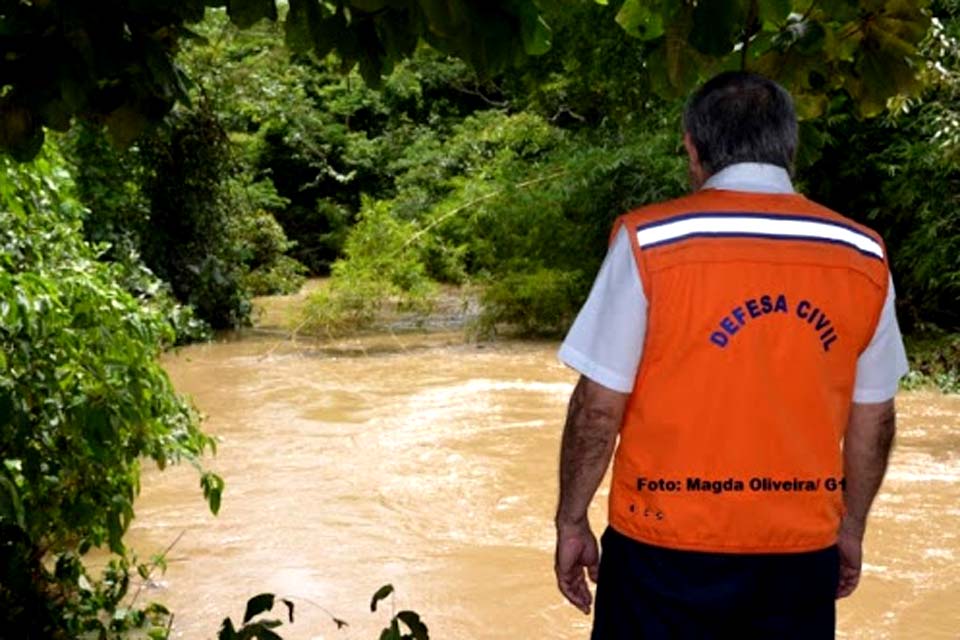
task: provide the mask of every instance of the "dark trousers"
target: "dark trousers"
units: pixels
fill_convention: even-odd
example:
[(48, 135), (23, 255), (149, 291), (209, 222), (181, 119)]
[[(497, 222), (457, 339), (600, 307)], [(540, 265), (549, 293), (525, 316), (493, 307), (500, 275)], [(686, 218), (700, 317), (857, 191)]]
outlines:
[(789, 554), (726, 554), (673, 550), (641, 543), (608, 528), (603, 535), (592, 640), (731, 639), (821, 640), (835, 638), (835, 594), (839, 577), (839, 558), (836, 546), (819, 551)]

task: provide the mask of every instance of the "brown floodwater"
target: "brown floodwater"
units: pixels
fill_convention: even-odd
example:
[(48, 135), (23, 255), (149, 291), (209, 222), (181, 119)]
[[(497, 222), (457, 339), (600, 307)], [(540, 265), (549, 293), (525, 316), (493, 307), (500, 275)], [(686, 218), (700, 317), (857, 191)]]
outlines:
[[(268, 590), (296, 601), (296, 623), (281, 629), (289, 639), (375, 639), (388, 614), (369, 612), (370, 595), (385, 582), (396, 586), (395, 608), (420, 611), (435, 640), (588, 638), (589, 620), (564, 602), (553, 584), (552, 557), (558, 442), (566, 401), (576, 377), (555, 360), (556, 343), (502, 342), (485, 346), (466, 344), (455, 334), (380, 336), (324, 345), (251, 334), (211, 344), (193, 346), (166, 357), (165, 364), (178, 389), (190, 395), (206, 417), (206, 429), (220, 438), (219, 453), (207, 463), (224, 477), (227, 486), (220, 516), (211, 516), (202, 500), (196, 473), (188, 466), (160, 472), (146, 468), (128, 543), (143, 557), (159, 551), (183, 534), (169, 555), (169, 567), (144, 596), (167, 604), (176, 613), (173, 638), (214, 638), (223, 616), (240, 617), (248, 597)], [(960, 397), (913, 391), (899, 396), (900, 433), (887, 480), (875, 506), (865, 545), (865, 573), (859, 591), (839, 605), (839, 637), (853, 639), (960, 638)], [(601, 490), (590, 512), (595, 531), (603, 529), (606, 489)], [(338, 631), (325, 610), (351, 625)]]

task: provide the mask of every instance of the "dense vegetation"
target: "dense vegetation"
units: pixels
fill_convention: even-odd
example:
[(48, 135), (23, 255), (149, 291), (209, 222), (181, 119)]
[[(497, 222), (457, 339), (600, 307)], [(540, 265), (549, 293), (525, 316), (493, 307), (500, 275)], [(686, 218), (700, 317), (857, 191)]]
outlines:
[[(466, 285), (480, 293), (479, 332), (562, 335), (582, 301), (602, 258), (612, 218), (633, 206), (682, 194), (687, 184), (678, 123), (684, 93), (702, 75), (741, 64), (775, 74), (795, 92), (804, 120), (796, 180), (809, 195), (881, 231), (890, 247), (902, 324), (909, 334), (915, 380), (925, 374), (949, 390), (960, 386), (960, 3), (872, 1), (675, 3), (667, 2), (514, 2), (378, 0), (294, 1), (276, 15), (272, 0), (239, 0), (195, 25), (208, 2), (128, 3), (100, 25), (97, 4), (52, 0), (0, 10), (0, 144), (12, 157), (0, 160), (0, 564), (0, 620), (9, 626), (31, 621), (41, 637), (68, 637), (162, 623), (163, 610), (122, 607), (135, 561), (123, 548), (122, 535), (131, 520), (141, 457), (164, 464), (197, 458), (211, 446), (189, 404), (176, 395), (155, 359), (162, 349), (251, 322), (251, 296), (296, 291), (307, 274), (333, 276), (310, 300), (297, 328), (329, 334), (369, 327), (387, 309), (429, 312), (440, 284)], [(117, 556), (101, 580), (88, 575), (79, 559), (97, 545)], [(215, 512), (223, 489), (220, 478), (202, 472), (200, 485)], [(57, 75), (36, 71), (48, 48), (67, 61)]]
[[(530, 334), (559, 335), (569, 323), (602, 256), (611, 219), (629, 207), (682, 193), (687, 187), (678, 126), (681, 101), (652, 96), (649, 81), (621, 61), (644, 59), (650, 45), (610, 26), (617, 9), (579, 3), (547, 15), (556, 43), (549, 53), (493, 77), (481, 78), (463, 64), (422, 48), (373, 91), (355, 75), (340, 76), (336, 59), (289, 58), (278, 42), (279, 28), (267, 24), (239, 33), (224, 20), (205, 22), (203, 34), (214, 44), (187, 49), (183, 59), (192, 76), (207, 84), (217, 113), (258, 180), (272, 181), (287, 205), (274, 210), (278, 220), (297, 245), (291, 252), (315, 274), (334, 273), (330, 286), (314, 295), (305, 326), (329, 333), (369, 323), (385, 305), (427, 309), (437, 282), (481, 284), (483, 308), (480, 330), (508, 328)], [(919, 47), (928, 62), (921, 75), (923, 93), (893, 101), (889, 112), (863, 120), (863, 104), (840, 90), (803, 122), (797, 181), (814, 197), (881, 230), (890, 246), (904, 325), (912, 333), (954, 329), (960, 324), (956, 206), (950, 198), (930, 198), (927, 185), (937, 184), (945, 194), (957, 193), (957, 10), (954, 4), (936, 5), (934, 27)]]
[[(6, 2), (0, 10), (0, 70), (4, 90), (0, 95), (0, 148), (19, 159), (32, 159), (43, 145), (45, 130), (66, 131), (75, 117), (105, 125), (117, 142), (130, 143), (150, 125), (160, 122), (177, 101), (189, 102), (189, 78), (174, 60), (183, 42), (197, 37), (188, 25), (203, 20), (207, 7), (224, 7), (232, 22), (243, 29), (262, 19), (277, 20), (279, 12), (277, 0), (118, 0), (105, 7), (102, 3), (68, 0)], [(356, 67), (373, 84), (399, 60), (412, 54), (421, 38), (437, 49), (470, 61), (477, 68), (496, 71), (527, 53), (543, 52), (549, 45), (549, 31), (532, 0), (496, 2), (481, 0), (292, 0), (285, 4), (284, 29), (287, 43), (293, 49), (322, 57), (336, 49), (344, 69)]]
[[(76, 198), (69, 175), (52, 148), (30, 166), (20, 166), (0, 159), (0, 413), (3, 417), (0, 441), (4, 467), (0, 470), (0, 609), (7, 629), (27, 629), (25, 637), (75, 638), (87, 632), (143, 626), (157, 610), (131, 611), (120, 606), (127, 593), (129, 558), (121, 539), (132, 518), (142, 458), (150, 458), (161, 467), (185, 459), (196, 463), (213, 442), (199, 431), (196, 412), (176, 394), (156, 358), (174, 339), (173, 325), (190, 323), (189, 313), (174, 302), (164, 284), (139, 266), (100, 260), (104, 247), (84, 241), (81, 226), (84, 210)], [(90, 579), (80, 557), (93, 547), (106, 547), (115, 555), (101, 580)], [(214, 511), (219, 503), (220, 479), (206, 472), (201, 479)]]

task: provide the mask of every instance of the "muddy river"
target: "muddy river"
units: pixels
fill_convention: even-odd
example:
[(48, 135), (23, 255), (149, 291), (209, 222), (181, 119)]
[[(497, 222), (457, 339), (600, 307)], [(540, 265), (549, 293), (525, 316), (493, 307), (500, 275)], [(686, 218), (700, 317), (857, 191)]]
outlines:
[[(144, 472), (136, 518), (127, 540), (142, 557), (161, 550), (182, 534), (169, 555), (169, 569), (145, 595), (175, 610), (174, 638), (213, 638), (223, 616), (241, 616), (246, 598), (267, 590), (296, 601), (296, 624), (281, 629), (287, 639), (375, 639), (388, 614), (370, 614), (369, 596), (385, 582), (397, 589), (393, 607), (420, 611), (436, 640), (588, 638), (589, 620), (564, 602), (553, 584), (552, 554), (558, 442), (566, 401), (576, 378), (555, 360), (556, 343), (503, 342), (485, 346), (466, 344), (455, 334), (384, 336), (324, 345), (254, 334), (187, 348), (166, 358), (166, 366), (180, 391), (189, 394), (206, 417), (206, 429), (220, 438), (219, 454), (208, 462), (228, 483), (219, 517), (211, 516), (202, 500), (195, 471), (188, 467)], [(858, 592), (839, 606), (839, 637), (853, 639), (960, 638), (960, 397), (913, 391), (899, 396), (900, 435), (885, 486), (877, 501), (865, 545), (865, 574)], [(596, 532), (603, 528), (606, 490), (602, 488), (590, 512)], [(350, 623), (341, 631), (333, 624), (331, 614)]]

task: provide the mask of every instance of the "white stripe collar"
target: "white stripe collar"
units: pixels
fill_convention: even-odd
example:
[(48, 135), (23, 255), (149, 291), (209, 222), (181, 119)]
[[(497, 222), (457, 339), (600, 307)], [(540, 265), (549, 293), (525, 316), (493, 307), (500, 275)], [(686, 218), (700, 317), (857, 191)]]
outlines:
[(790, 176), (786, 170), (776, 165), (763, 163), (745, 163), (732, 164), (711, 176), (704, 184), (702, 188), (761, 193), (794, 193)]

